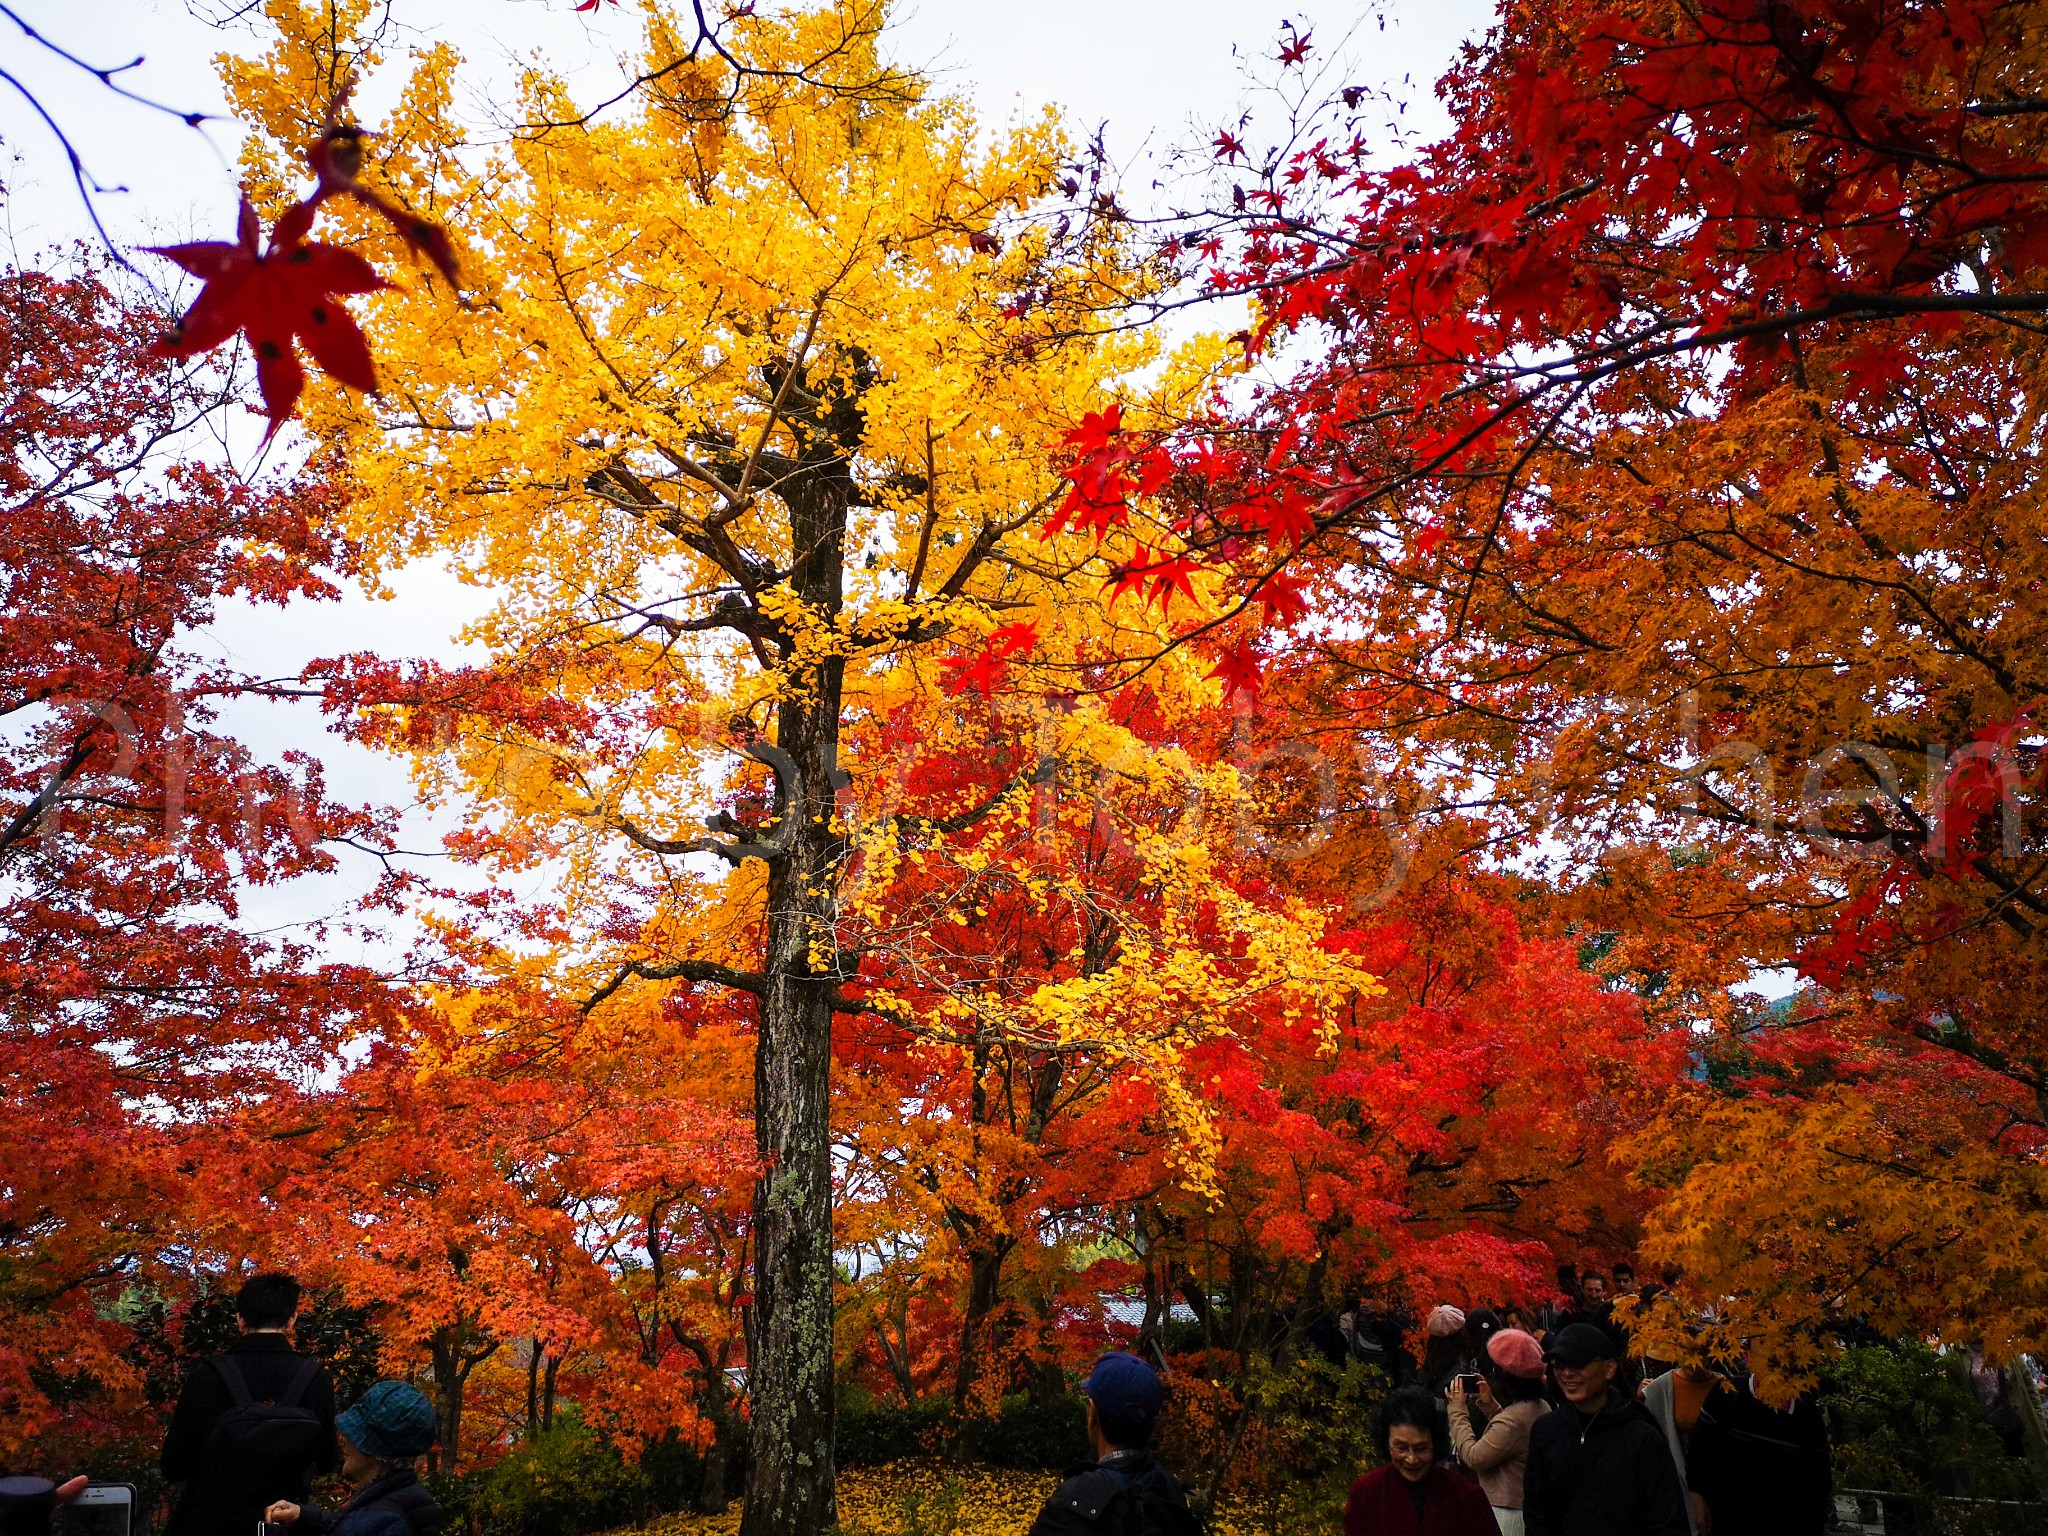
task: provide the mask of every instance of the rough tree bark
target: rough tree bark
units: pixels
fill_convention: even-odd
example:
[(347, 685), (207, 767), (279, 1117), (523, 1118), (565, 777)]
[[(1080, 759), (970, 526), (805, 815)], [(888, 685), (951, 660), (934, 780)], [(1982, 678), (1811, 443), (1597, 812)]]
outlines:
[[(854, 960), (838, 949), (839, 893), (848, 844), (835, 825), (838, 791), (848, 782), (837, 761), (846, 661), (839, 654), (800, 667), (798, 634), (759, 601), (765, 590), (783, 583), (805, 605), (806, 621), (835, 625), (844, 607), (846, 542), (851, 513), (864, 494), (853, 473), (865, 430), (862, 397), (876, 375), (858, 351), (832, 364), (811, 359), (811, 345), (826, 301), (822, 297), (788, 364), (763, 369), (763, 385), (773, 397), (769, 424), (750, 427), (751, 449), (735, 434), (702, 432), (690, 444), (708, 457), (689, 470), (723, 505), (703, 517), (677, 511), (622, 462), (589, 477), (589, 490), (651, 522), (721, 569), (737, 589), (679, 631), (727, 628), (745, 637), (762, 664), (784, 672), (772, 740), (748, 739), (746, 753), (775, 771), (773, 825), (755, 828), (723, 815), (709, 819), (710, 838), (668, 840), (618, 822), (638, 846), (666, 855), (714, 852), (736, 865), (758, 857), (768, 866), (765, 938), (758, 971), (687, 958), (631, 962), (582, 1004), (587, 1013), (632, 978), (683, 979), (732, 987), (754, 996), (758, 1014), (754, 1114), (760, 1174), (754, 1197), (753, 1297), (747, 1322), (749, 1420), (747, 1488), (739, 1536), (827, 1536), (837, 1528), (834, 1491), (833, 1266), (830, 1096), (832, 1021)], [(741, 516), (771, 497), (787, 516), (787, 548), (742, 550), (732, 534)], [(957, 594), (1002, 536), (1012, 526), (984, 526), (957, 560), (943, 590)], [(768, 447), (779, 426), (791, 451)]]
[[(831, 1031), (839, 966), (836, 941), (843, 838), (834, 827), (844, 661), (834, 656), (797, 683), (797, 695), (777, 706), (777, 745), (793, 767), (779, 798), (788, 840), (771, 861), (755, 1080), (756, 1149), (764, 1171), (755, 1192), (755, 1354), (748, 1363), (752, 1404), (748, 1490), (740, 1536), (802, 1536), (834, 1530), (833, 1220), (830, 1142)], [(863, 431), (857, 395), (819, 400), (798, 384), (789, 420), (798, 440), (799, 455), (778, 479), (775, 492), (788, 509), (793, 560), (788, 584), (813, 613), (835, 619), (842, 607), (845, 534), (855, 491), (850, 460)]]

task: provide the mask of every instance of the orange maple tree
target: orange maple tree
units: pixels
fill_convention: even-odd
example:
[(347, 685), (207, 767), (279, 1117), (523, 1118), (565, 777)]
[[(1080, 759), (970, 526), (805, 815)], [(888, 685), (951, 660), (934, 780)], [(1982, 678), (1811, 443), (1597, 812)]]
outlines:
[[(1277, 668), (1321, 667), (1307, 732), (1365, 732), (1400, 792), (1486, 816), (1493, 837), (1577, 859), (1580, 922), (1611, 937), (1610, 966), (1659, 985), (1676, 975), (1693, 1023), (1738, 1029), (1725, 990), (1760, 968), (1793, 967), (1899, 1046), (1962, 1058), (1955, 1086), (1992, 1078), (2026, 1125), (2048, 1123), (2048, 1037), (2033, 1006), (2044, 961), (2040, 717), (2042, 542), (2035, 424), (2048, 251), (2048, 114), (2042, 113), (2042, 13), (2032, 5), (1591, 3), (1560, 8), (1513, 4), (1443, 83), (1453, 131), (1400, 165), (1372, 165), (1350, 92), (1317, 125), (1257, 154), (1234, 132), (1215, 145), (1234, 194), (1180, 249), (1259, 306), (1248, 347), (1319, 337), (1246, 408), (1147, 436), (1102, 415), (1076, 435), (1065, 517), (1154, 562), (1191, 562), (1235, 582), (1239, 615), (1180, 637), (1211, 648), (1235, 687)], [(1902, 1255), (1942, 1250), (1944, 1137), (1891, 1148), (1890, 1204), (1922, 1224)], [(1911, 1283), (1916, 1321), (1971, 1340), (2024, 1337), (2030, 1296), (1945, 1309), (1946, 1267), (1930, 1258)], [(1868, 1254), (1822, 1223), (1779, 1234), (1840, 1308)], [(1701, 1151), (1719, 1197), (1659, 1240), (1699, 1261), (1701, 1222), (1728, 1222), (1727, 1264), (1755, 1230)], [(2034, 1153), (1990, 1124), (1968, 1144), (2023, 1185)], [(1868, 1151), (1821, 1159), (1815, 1179), (1865, 1180)], [(1736, 1271), (1700, 1264), (1699, 1295), (1719, 1295)], [(1967, 1126), (1974, 1086), (1933, 1114)], [(1940, 1075), (1904, 1073), (1940, 1100)]]

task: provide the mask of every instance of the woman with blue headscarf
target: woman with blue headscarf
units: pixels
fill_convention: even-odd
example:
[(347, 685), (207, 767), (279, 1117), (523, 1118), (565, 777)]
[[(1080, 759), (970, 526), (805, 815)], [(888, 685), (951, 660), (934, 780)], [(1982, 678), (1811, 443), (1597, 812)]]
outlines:
[(388, 1379), (371, 1387), (357, 1403), (336, 1417), (336, 1429), (342, 1452), (342, 1476), (356, 1491), (341, 1509), (333, 1512), (280, 1500), (269, 1507), (264, 1518), (272, 1525), (295, 1528), (292, 1536), (433, 1536), (441, 1516), (430, 1493), (418, 1481), (415, 1464), (436, 1442), (437, 1423), (432, 1404), (415, 1386)]

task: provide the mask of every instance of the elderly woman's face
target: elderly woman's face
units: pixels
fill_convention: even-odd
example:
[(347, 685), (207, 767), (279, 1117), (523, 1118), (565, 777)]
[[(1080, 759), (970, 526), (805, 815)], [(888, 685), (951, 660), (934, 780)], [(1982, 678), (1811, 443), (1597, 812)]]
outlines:
[(361, 1486), (376, 1480), (387, 1471), (384, 1461), (369, 1456), (344, 1436), (339, 1436), (342, 1455), (341, 1472), (344, 1480), (353, 1486)]
[(1430, 1431), (1420, 1426), (1397, 1424), (1389, 1429), (1389, 1458), (1399, 1475), (1411, 1482), (1419, 1482), (1428, 1475), (1434, 1460), (1434, 1441)]

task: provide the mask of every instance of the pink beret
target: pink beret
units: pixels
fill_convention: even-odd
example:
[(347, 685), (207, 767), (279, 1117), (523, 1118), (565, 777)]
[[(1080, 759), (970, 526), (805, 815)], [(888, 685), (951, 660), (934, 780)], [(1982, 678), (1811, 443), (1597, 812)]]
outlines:
[(1445, 1304), (1435, 1307), (1428, 1317), (1425, 1326), (1427, 1334), (1436, 1337), (1451, 1337), (1464, 1328), (1466, 1320), (1464, 1312), (1456, 1307)]
[(1492, 1336), (1487, 1347), (1489, 1356), (1494, 1364), (1509, 1375), (1524, 1379), (1537, 1380), (1543, 1377), (1545, 1370), (1543, 1352), (1537, 1340), (1527, 1332), (1517, 1329), (1503, 1329)]

